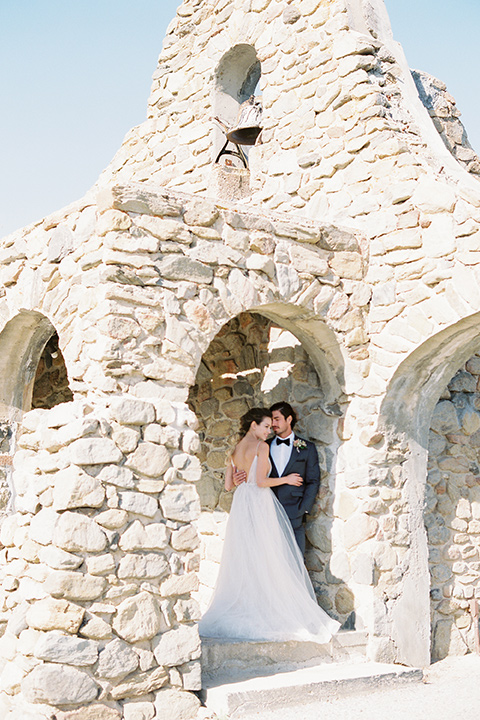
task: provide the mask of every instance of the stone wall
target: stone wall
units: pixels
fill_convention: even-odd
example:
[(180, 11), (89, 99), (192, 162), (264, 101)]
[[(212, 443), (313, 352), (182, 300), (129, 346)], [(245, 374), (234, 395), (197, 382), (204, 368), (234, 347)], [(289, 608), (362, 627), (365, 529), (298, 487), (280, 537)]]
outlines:
[[(92, 716), (114, 720), (141, 712), (171, 719), (196, 713), (199, 701), (186, 691), (200, 689), (200, 644), (195, 623), (199, 616), (198, 606), (188, 595), (197, 588), (196, 534), (189, 523), (199, 512), (198, 498), (193, 486), (177, 487), (172, 476), (168, 485), (163, 476), (171, 466), (170, 453), (160, 439), (168, 433), (168, 423), (181, 427), (189, 413), (177, 416), (172, 406), (119, 398), (100, 409), (80, 401), (61, 404), (50, 410), (35, 409), (24, 416), (15, 459), (14, 486), (16, 511), (1, 526), (3, 594), (1, 656), (5, 665), (1, 682), (2, 691), (16, 700), (19, 714), (34, 703), (43, 717), (63, 717), (77, 717), (71, 708), (93, 702), (100, 696), (103, 702), (92, 706)], [(190, 483), (196, 480), (197, 468), (185, 456), (177, 455), (177, 471)]]
[(475, 650), (474, 632), (469, 600), (480, 597), (480, 357), (475, 354), (453, 378), (434, 412), (429, 447), (429, 466), (425, 520), (430, 548), (431, 595), (432, 611), (432, 657), (436, 660), (451, 654), (461, 654)]
[[(235, 333), (246, 346), (265, 345), (267, 331), (300, 341), (292, 348), (277, 347), (295, 366), (284, 381), (296, 403), (314, 412), (304, 416), (304, 434), (318, 440), (326, 477), (308, 534), (311, 545), (307, 560), (324, 606), (368, 629), (370, 658), (424, 666), (430, 660), (430, 582), (424, 514), (428, 432), (439, 393), (479, 347), (480, 289), (480, 185), (447, 150), (424, 107), (387, 25), (381, 26), (382, 0), (304, 0), (296, 5), (272, 0), (209, 3), (185, 0), (169, 30), (154, 78), (147, 121), (131, 132), (92, 192), (81, 201), (0, 241), (0, 322), (1, 500), (5, 507), (10, 463), (14, 463), (10, 512), (1, 529), (1, 654), (8, 665), (3, 677), (2, 711), (8, 720), (74, 718), (79, 715), (131, 720), (138, 714), (172, 720), (196, 712), (199, 677), (196, 591), (202, 552), (218, 556), (220, 541), (207, 527), (218, 516), (223, 524), (227, 505), (220, 489), (218, 446), (202, 449), (195, 427), (212, 419), (203, 402), (224, 422), (258, 395), (253, 373), (227, 384)], [(444, 406), (436, 410), (430, 450), (433, 464), (426, 519), (433, 551), (435, 653), (442, 655), (455, 619), (453, 647), (467, 627), (464, 605), (476, 583), (476, 474), (463, 460), (474, 461), (477, 424), (472, 388), (475, 359), (449, 401), (451, 425), (437, 425)], [(220, 61), (241, 44), (261, 62), (264, 111), (263, 142), (251, 149), (248, 182), (242, 170), (243, 204), (219, 191), (212, 155), (215, 139), (211, 129)], [(56, 330), (74, 401), (31, 411), (30, 392), (44, 345)], [(310, 368), (314, 366), (322, 396), (320, 408), (313, 407)], [(251, 370), (260, 358), (241, 347), (241, 366)], [(189, 389), (198, 384), (195, 412), (188, 408)], [(196, 520), (202, 533), (212, 537), (202, 545), (193, 524)], [(211, 463), (203, 481), (199, 454)], [(473, 410), (456, 414), (461, 400)], [(201, 514), (197, 482), (206, 508)], [(23, 421), (16, 448), (16, 422)]]
[(456, 159), (472, 174), (480, 175), (480, 159), (469, 143), (466, 130), (460, 119), (461, 114), (456, 105), (455, 99), (448, 93), (445, 83), (424, 72), (414, 71), (412, 73), (422, 101), (426, 106), (436, 128), (440, 134), (446, 146)]

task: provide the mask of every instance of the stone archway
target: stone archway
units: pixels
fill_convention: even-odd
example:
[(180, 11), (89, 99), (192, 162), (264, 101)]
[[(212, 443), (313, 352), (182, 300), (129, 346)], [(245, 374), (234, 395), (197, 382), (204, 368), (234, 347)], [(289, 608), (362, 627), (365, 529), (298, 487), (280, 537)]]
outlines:
[(8, 321), (0, 334), (0, 409), (6, 419), (17, 419), (21, 416), (22, 412), (31, 408), (33, 385), (41, 356), (47, 343), (56, 331), (49, 319), (37, 311), (22, 311)]
[(451, 379), (434, 411), (430, 430), (428, 471), (426, 491), (425, 519), (429, 548), (430, 590), (432, 633), (432, 660), (439, 660), (451, 654), (464, 654), (475, 649), (475, 640), (472, 616), (470, 612), (470, 601), (480, 595), (480, 358), (476, 353)]
[(60, 403), (73, 400), (73, 395), (69, 387), (67, 371), (59, 345), (58, 334), (49, 319), (39, 312), (23, 310), (7, 322), (0, 334), (0, 515), (6, 514), (11, 499), (11, 472), (17, 424), (23, 413), (35, 408), (50, 408)]
[(238, 420), (251, 406), (268, 405), (285, 398), (299, 411), (298, 432), (317, 443), (322, 471), (322, 484), (311, 519), (307, 526), (307, 544), (306, 561), (320, 604), (330, 613), (352, 628), (355, 623), (353, 593), (331, 571), (331, 532), (335, 486), (336, 424), (341, 413), (339, 404), (335, 407), (321, 372), (297, 335), (285, 328), (278, 318), (276, 322), (264, 314), (261, 307), (257, 312), (244, 312), (230, 320), (215, 337), (202, 357), (195, 383), (190, 392), (189, 403), (199, 419), (198, 431), (201, 443), (202, 479), (197, 483), (202, 509), (198, 525), (202, 546), (199, 575), (201, 584), (198, 597), (202, 610), (206, 607), (216, 580), (222, 550), (224, 533), (232, 496), (223, 490), (224, 470), (228, 451), (233, 448), (237, 438)]
[[(434, 456), (444, 451), (443, 440), (434, 437), (434, 444), (429, 446), (430, 428), (443, 428), (441, 399), (450, 381), (457, 383), (456, 375), (478, 348), (478, 314), (474, 314), (449, 327), (430, 338), (413, 352), (397, 369), (381, 406), (379, 427), (384, 431), (386, 441), (384, 452), (395, 487), (402, 489), (402, 500), (394, 505), (391, 516), (385, 519), (385, 539), (390, 547), (400, 558), (396, 580), (380, 602), (384, 606), (379, 614), (379, 635), (388, 632), (396, 646), (399, 660), (420, 665), (429, 663), (431, 658), (431, 632), (430, 569), (435, 567), (434, 573), (441, 584), (444, 572), (437, 569), (443, 563), (437, 562), (438, 546), (447, 544), (446, 532), (436, 530), (445, 524), (439, 517), (433, 519), (428, 511), (436, 478), (435, 472), (427, 486), (427, 472), (430, 450), (434, 447)], [(425, 498), (427, 503), (426, 528), (424, 513)], [(429, 552), (432, 548), (434, 560), (429, 561)], [(381, 572), (377, 584), (381, 584)]]

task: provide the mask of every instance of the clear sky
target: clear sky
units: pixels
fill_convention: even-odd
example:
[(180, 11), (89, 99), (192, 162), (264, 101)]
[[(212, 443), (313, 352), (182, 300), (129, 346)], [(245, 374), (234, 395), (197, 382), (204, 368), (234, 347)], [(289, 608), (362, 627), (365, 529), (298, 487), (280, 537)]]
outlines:
[[(115, 153), (127, 131), (144, 120), (151, 81), (167, 26), (177, 10), (178, 0), (0, 0), (0, 92), (2, 111), (0, 115), (1, 158), (0, 169), (0, 237), (81, 197), (94, 182)], [(403, 44), (410, 67), (424, 70), (444, 80), (456, 99), (473, 146), (480, 151), (480, 46), (478, 35), (480, 24), (480, 0), (456, 0), (455, 4), (433, 0), (386, 0), (396, 39)]]

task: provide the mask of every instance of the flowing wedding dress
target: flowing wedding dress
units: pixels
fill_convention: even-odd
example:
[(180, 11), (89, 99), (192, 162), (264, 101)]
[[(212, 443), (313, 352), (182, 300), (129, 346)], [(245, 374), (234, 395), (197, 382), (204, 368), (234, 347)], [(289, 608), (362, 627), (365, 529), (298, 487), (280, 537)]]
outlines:
[(200, 636), (210, 638), (274, 641), (300, 640), (327, 643), (340, 626), (319, 607), (289, 520), (283, 508), (269, 487), (258, 487), (256, 480), (258, 456), (255, 456), (247, 480), (236, 489), (227, 525), (226, 534), (218, 578), (212, 600), (199, 625)]

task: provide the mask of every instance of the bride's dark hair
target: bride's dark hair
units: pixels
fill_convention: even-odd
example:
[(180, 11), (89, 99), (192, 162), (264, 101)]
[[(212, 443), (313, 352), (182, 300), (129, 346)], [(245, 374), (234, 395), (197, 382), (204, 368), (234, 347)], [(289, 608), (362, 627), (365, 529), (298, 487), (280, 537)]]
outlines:
[(240, 428), (239, 433), (241, 438), (245, 437), (253, 421), (260, 424), (265, 417), (271, 418), (272, 414), (270, 410), (266, 408), (260, 407), (256, 407), (251, 409), (241, 417), (240, 422)]

